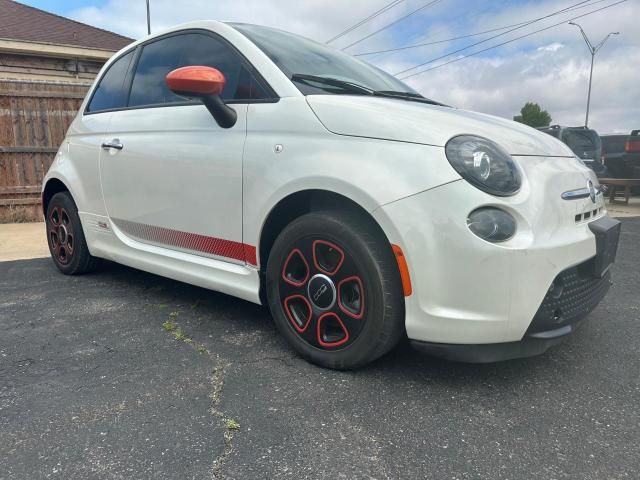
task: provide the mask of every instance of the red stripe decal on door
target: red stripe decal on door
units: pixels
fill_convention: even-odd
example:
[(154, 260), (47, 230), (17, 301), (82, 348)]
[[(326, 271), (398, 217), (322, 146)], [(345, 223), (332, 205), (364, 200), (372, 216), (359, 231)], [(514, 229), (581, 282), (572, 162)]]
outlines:
[(257, 254), (255, 246), (229, 240), (155, 226), (119, 219), (111, 218), (115, 225), (128, 235), (145, 242), (180, 248), (243, 261), (257, 267)]
[(246, 244), (243, 244), (244, 250), (244, 258), (247, 263), (254, 266), (257, 266), (257, 250), (255, 246)]

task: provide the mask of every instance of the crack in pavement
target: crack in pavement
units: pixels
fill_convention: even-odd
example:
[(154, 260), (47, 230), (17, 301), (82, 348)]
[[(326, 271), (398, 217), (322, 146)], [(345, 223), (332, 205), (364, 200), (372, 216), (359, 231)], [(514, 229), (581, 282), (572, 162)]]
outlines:
[[(249, 361), (235, 362), (223, 361), (217, 353), (214, 360), (218, 366), (214, 369), (214, 373), (211, 379), (213, 389), (211, 396), (212, 404), (211, 413), (222, 420), (226, 424), (228, 420), (223, 412), (219, 407), (227, 371), (232, 365), (249, 365), (259, 363), (266, 361), (279, 361), (286, 364), (286, 360), (294, 359), (296, 355), (285, 355), (273, 357), (263, 357)], [(225, 446), (223, 453), (213, 461), (212, 476), (212, 480), (218, 480), (222, 478), (222, 469), (226, 460), (233, 451), (233, 442), (235, 430), (227, 426), (224, 434)], [(210, 357), (214, 356), (210, 353)]]
[(288, 363), (287, 364), (287, 360), (296, 360), (300, 357), (294, 354), (286, 354), (288, 355), (274, 356), (268, 356), (262, 357), (252, 360), (233, 362), (233, 365), (245, 365), (260, 364), (266, 361), (278, 361), (283, 363), (288, 366), (292, 365)]
[(178, 337), (175, 334), (176, 330), (182, 329), (177, 321), (178, 316), (177, 311), (175, 315), (170, 315), (170, 321), (175, 325), (170, 330), (163, 324), (166, 331), (171, 334), (177, 341), (182, 342), (190, 346), (194, 350), (201, 354), (205, 353), (212, 362), (216, 365), (210, 378), (212, 389), (210, 396), (211, 400), (211, 404), (210, 413), (221, 421), (225, 427), (224, 440), (225, 445), (222, 454), (216, 457), (212, 463), (212, 480), (222, 479), (221, 470), (227, 457), (233, 452), (233, 441), (235, 429), (229, 428), (226, 424), (228, 420), (223, 411), (219, 408), (226, 372), (231, 363), (221, 358), (219, 354), (213, 354), (207, 349), (201, 350), (202, 344), (195, 343), (190, 336)]
[[(218, 365), (214, 370), (211, 380), (212, 385), (211, 402), (211, 414), (225, 422), (225, 415), (219, 408), (227, 368), (230, 366), (230, 362), (223, 362), (216, 353), (215, 360)], [(233, 449), (234, 430), (227, 428), (224, 435), (225, 443), (224, 451), (221, 455), (214, 459), (212, 467), (212, 479), (215, 480), (222, 478), (221, 474), (221, 470), (227, 457), (232, 453)]]

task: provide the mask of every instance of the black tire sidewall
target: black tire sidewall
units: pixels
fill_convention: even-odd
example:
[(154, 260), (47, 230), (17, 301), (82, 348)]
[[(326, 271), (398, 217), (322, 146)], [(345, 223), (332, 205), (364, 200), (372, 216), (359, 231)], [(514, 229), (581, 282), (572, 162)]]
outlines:
[[(48, 203), (45, 222), (47, 231), (47, 241), (51, 255), (55, 265), (62, 273), (70, 275), (82, 273), (87, 269), (87, 265), (92, 258), (89, 252), (83, 230), (80, 218), (75, 203), (69, 193), (65, 192), (61, 192), (54, 195)], [(58, 261), (53, 251), (49, 232), (51, 211), (58, 206), (64, 208), (66, 211), (72, 224), (74, 236), (74, 249), (71, 261), (64, 265)]]
[[(385, 353), (388, 349), (381, 340), (388, 328), (387, 322), (397, 322), (398, 318), (390, 318), (396, 313), (390, 308), (389, 301), (397, 300), (397, 292), (385, 291), (390, 285), (381, 266), (389, 258), (379, 259), (380, 254), (372, 251), (371, 238), (371, 228), (363, 222), (356, 222), (348, 215), (341, 215), (335, 212), (315, 212), (303, 216), (295, 220), (284, 229), (276, 240), (270, 254), (267, 265), (267, 295), (271, 311), (278, 329), (291, 345), (304, 357), (313, 363), (336, 369), (349, 369), (365, 364)], [(287, 318), (280, 297), (279, 288), (281, 267), (294, 242), (304, 237), (311, 237), (330, 241), (340, 246), (357, 264), (364, 287), (366, 310), (364, 328), (353, 342), (341, 349), (321, 349), (311, 345), (298, 335)]]

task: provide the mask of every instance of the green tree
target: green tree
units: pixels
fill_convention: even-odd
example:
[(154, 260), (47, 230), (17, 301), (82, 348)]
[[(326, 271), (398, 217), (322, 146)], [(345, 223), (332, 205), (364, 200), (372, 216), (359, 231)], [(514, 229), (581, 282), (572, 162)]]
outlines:
[(537, 103), (527, 102), (520, 111), (521, 115), (512, 117), (514, 121), (528, 125), (535, 128), (549, 126), (552, 120), (551, 116), (547, 111), (542, 109)]

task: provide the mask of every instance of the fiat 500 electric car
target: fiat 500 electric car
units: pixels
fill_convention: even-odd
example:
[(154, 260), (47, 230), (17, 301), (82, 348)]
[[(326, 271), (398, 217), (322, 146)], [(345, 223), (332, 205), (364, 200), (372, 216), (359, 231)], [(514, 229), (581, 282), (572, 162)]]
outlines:
[(608, 218), (596, 177), (566, 145), (548, 135), (507, 120), (448, 107), (424, 97), (385, 72), (334, 49), (282, 31), (252, 25), (204, 21), (183, 25), (137, 41), (113, 56), (91, 87), (44, 181), (43, 198), (48, 242), (55, 265), (66, 275), (91, 271), (102, 258), (269, 306), (277, 326), (295, 350), (310, 361), (331, 368), (357, 368), (385, 354), (405, 335), (419, 348), (450, 359), (484, 362), (538, 354), (570, 333), (607, 293), (619, 235), (619, 222)]

